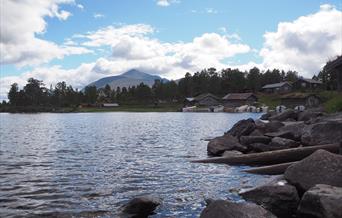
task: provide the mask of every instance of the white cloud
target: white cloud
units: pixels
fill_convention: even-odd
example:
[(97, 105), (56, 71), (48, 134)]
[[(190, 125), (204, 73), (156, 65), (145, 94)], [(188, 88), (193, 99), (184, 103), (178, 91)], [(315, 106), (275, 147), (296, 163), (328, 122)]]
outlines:
[(206, 13), (211, 14), (216, 14), (219, 12), (215, 9), (211, 8), (206, 8), (205, 12), (206, 10)]
[(178, 0), (157, 0), (157, 5), (163, 7), (167, 7), (171, 5), (172, 4), (176, 3), (180, 3), (180, 1)]
[(102, 18), (106, 17), (102, 14), (100, 13), (94, 13), (93, 16), (95, 19)]
[(342, 53), (342, 12), (337, 10), (331, 5), (320, 5), (320, 10), (316, 13), (305, 16), (302, 16), (291, 22), (282, 22), (278, 24), (278, 28), (276, 32), (267, 32), (264, 36), (265, 40), (264, 47), (261, 49), (260, 54), (263, 58), (263, 63), (266, 68), (280, 68), (286, 70), (295, 70), (301, 73), (305, 76), (310, 77), (314, 74), (317, 74), (323, 65), (331, 58)]
[[(102, 57), (91, 63), (83, 64), (79, 67), (72, 69), (64, 69), (60, 66), (46, 67), (38, 67), (29, 72), (26, 72), (16, 78), (24, 84), (29, 77), (33, 77), (43, 80), (47, 85), (54, 84), (59, 81), (65, 81), (77, 88), (81, 88), (93, 81), (106, 76), (120, 74), (133, 68), (141, 70), (145, 72), (159, 75), (171, 79), (179, 78), (184, 76), (185, 72), (194, 72), (204, 68), (213, 67), (219, 69), (227, 67), (222, 61), (237, 54), (250, 52), (250, 47), (241, 43), (232, 43), (227, 36), (222, 35), (215, 33), (207, 33), (195, 38), (189, 42), (183, 42), (165, 43), (153, 38), (154, 28), (148, 25), (142, 24), (113, 27), (115, 26), (109, 26), (90, 33), (76, 35), (71, 39), (67, 39), (64, 44), (75, 46), (78, 40), (83, 40), (83, 45), (89, 47), (100, 49), (110, 49), (112, 54), (108, 57)], [(12, 77), (10, 78), (0, 78), (0, 84), (4, 86), (2, 93), (9, 89), (10, 81), (17, 81)], [(77, 47), (72, 47), (75, 53)]]
[(0, 26), (1, 31), (0, 44), (1, 53), (0, 64), (14, 64), (18, 66), (35, 65), (48, 62), (52, 59), (57, 58), (62, 58), (66, 55), (78, 54), (83, 53), (88, 53), (89, 49), (61, 46), (54, 43), (37, 37), (37, 36), (45, 34), (47, 25), (44, 19), (46, 17), (55, 17), (62, 21), (68, 19), (72, 14), (69, 12), (64, 10), (60, 10), (59, 5), (62, 4), (74, 4), (74, 0), (43, 0), (37, 1), (33, 4), (28, 0), (17, 1), (15, 0), (8, 0), (4, 1), (1, 1)]
[(83, 10), (84, 8), (85, 7), (81, 4), (77, 4), (76, 6), (80, 9)]

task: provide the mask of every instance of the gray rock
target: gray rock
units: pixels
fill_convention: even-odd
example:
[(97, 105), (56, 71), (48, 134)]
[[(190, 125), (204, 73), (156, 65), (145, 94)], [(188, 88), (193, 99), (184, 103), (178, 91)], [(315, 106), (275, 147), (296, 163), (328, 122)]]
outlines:
[(238, 203), (222, 200), (213, 200), (201, 213), (200, 218), (276, 218), (272, 213), (259, 206), (255, 204), (249, 203)]
[(302, 199), (298, 208), (298, 213), (299, 217), (323, 218), (342, 218), (342, 187), (336, 187), (322, 184), (318, 184), (310, 189), (304, 194)]
[(291, 148), (298, 147), (299, 145), (299, 143), (293, 140), (284, 138), (277, 137), (273, 137), (269, 145), (272, 149), (273, 150), (278, 150)]
[(303, 133), (301, 137), (301, 141), (303, 145), (311, 146), (316, 145), (328, 144), (332, 143), (341, 142), (342, 140), (342, 122), (328, 121), (330, 122), (322, 122), (309, 125), (304, 128)]
[(295, 140), (295, 138), (294, 134), (290, 131), (281, 131), (277, 132), (266, 133), (263, 135), (274, 138), (275, 137), (285, 138), (288, 139)]
[(240, 138), (240, 136), (247, 135), (248, 135), (256, 128), (255, 123), (253, 119), (249, 118), (250, 119), (241, 120), (234, 125), (227, 133), (238, 138)]
[(295, 141), (296, 140), (300, 140), (301, 137), (303, 133), (303, 131), (306, 126), (307, 125), (303, 122), (294, 122), (296, 123), (291, 123), (284, 126), (280, 128), (279, 127), (279, 132), (290, 132), (293, 136)]
[(322, 116), (323, 114), (322, 112), (318, 112), (309, 110), (307, 110), (300, 112), (298, 115), (298, 121), (310, 121), (308, 120), (312, 119)]
[(232, 157), (242, 155), (243, 153), (239, 151), (233, 151), (235, 150), (231, 151), (223, 151), (225, 152), (221, 155), (224, 157)]
[(284, 126), (285, 125), (281, 122), (277, 121), (271, 121), (265, 124), (265, 128), (262, 130), (265, 132), (277, 132), (280, 128)]
[(318, 150), (306, 158), (288, 167), (284, 175), (286, 180), (293, 185), (295, 185), (301, 193), (311, 188), (317, 184), (324, 184), (342, 187), (342, 155), (334, 154), (324, 150)]
[(239, 143), (238, 139), (234, 137), (229, 134), (225, 134), (224, 136), (217, 137), (209, 141), (207, 148), (208, 154), (218, 156), (222, 154), (225, 151), (235, 150), (240, 151), (242, 152), (246, 150), (247, 148)]
[(157, 206), (161, 205), (161, 199), (152, 196), (146, 195), (148, 196), (143, 196), (137, 197), (129, 201), (124, 207), (122, 212), (127, 216), (125, 217), (148, 217), (151, 213), (152, 215)]
[(277, 179), (265, 185), (260, 186), (251, 190), (246, 191), (239, 193), (245, 200), (253, 202), (263, 207), (271, 212), (278, 217), (282, 218), (286, 218), (290, 217), (295, 214), (298, 206), (299, 201), (299, 197), (297, 191), (295, 187), (287, 183), (285, 179)]
[(270, 111), (264, 114), (259, 118), (262, 120), (267, 120), (272, 116), (276, 115), (276, 112), (274, 111)]
[(289, 109), (285, 110), (285, 111), (278, 114), (274, 115), (270, 117), (269, 116), (269, 120), (282, 121), (284, 121), (290, 118), (294, 119), (295, 121), (297, 118), (297, 112), (295, 112), (295, 111), (291, 109)]
[(260, 130), (256, 129), (252, 132), (251, 132), (249, 136), (263, 136), (263, 134)]
[(246, 145), (248, 145), (254, 143), (261, 143), (268, 144), (271, 140), (272, 139), (266, 136), (241, 136), (240, 139), (241, 144)]
[(268, 144), (258, 143), (253, 143), (248, 145), (248, 150), (251, 150), (255, 152), (259, 152), (272, 151), (272, 150), (271, 146), (267, 145)]

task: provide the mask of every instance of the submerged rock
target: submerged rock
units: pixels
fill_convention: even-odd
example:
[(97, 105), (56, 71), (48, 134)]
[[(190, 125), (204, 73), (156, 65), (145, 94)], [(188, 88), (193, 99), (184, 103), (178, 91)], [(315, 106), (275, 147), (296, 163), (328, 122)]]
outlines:
[(146, 195), (148, 196), (143, 196), (137, 197), (129, 201), (124, 207), (122, 212), (127, 216), (124, 217), (137, 217), (142, 218), (146, 217), (146, 218), (153, 213), (157, 206), (161, 205), (161, 199), (152, 196)]
[(227, 133), (238, 138), (240, 138), (240, 136), (247, 135), (249, 135), (256, 127), (255, 123), (253, 119), (249, 118), (250, 119), (246, 119), (238, 121)]
[(201, 213), (200, 218), (277, 218), (272, 213), (259, 206), (255, 204), (249, 203), (238, 203), (222, 200), (214, 200), (210, 202), (210, 203)]
[(322, 184), (318, 184), (310, 189), (303, 195), (302, 199), (298, 208), (298, 213), (299, 217), (322, 218), (342, 218), (342, 187), (336, 187)]
[(216, 155), (216, 156), (220, 155), (226, 151), (235, 150), (240, 151), (242, 152), (246, 150), (247, 148), (239, 143), (238, 139), (234, 137), (229, 134), (225, 134), (224, 136), (217, 137), (209, 141), (207, 148), (208, 154), (212, 155)]
[(342, 141), (342, 122), (332, 121), (328, 121), (330, 122), (322, 122), (309, 125), (304, 128), (303, 133), (301, 138), (301, 142), (305, 145), (311, 146), (316, 145), (326, 144), (339, 142)]
[(342, 187), (342, 155), (334, 154), (324, 150), (318, 150), (306, 158), (288, 167), (284, 175), (286, 180), (290, 183), (296, 186), (299, 191), (302, 192), (306, 191), (311, 188), (317, 184), (324, 184)]
[(251, 201), (257, 204), (262, 206), (266, 209), (270, 211), (278, 217), (281, 218), (286, 218), (290, 217), (295, 214), (298, 206), (299, 201), (299, 197), (297, 191), (295, 187), (289, 184), (282, 177), (272, 181), (265, 185), (260, 186), (251, 190), (245, 191), (239, 194), (246, 200)]

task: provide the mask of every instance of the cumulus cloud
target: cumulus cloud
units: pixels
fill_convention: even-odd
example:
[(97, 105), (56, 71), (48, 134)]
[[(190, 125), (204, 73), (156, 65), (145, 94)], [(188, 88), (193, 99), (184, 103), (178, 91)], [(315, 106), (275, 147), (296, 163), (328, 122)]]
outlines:
[(302, 16), (291, 22), (282, 22), (278, 24), (277, 32), (267, 32), (264, 36), (265, 40), (264, 47), (261, 49), (260, 54), (263, 59), (263, 64), (265, 68), (280, 68), (286, 70), (295, 70), (301, 73), (305, 76), (310, 77), (318, 72), (327, 61), (337, 55), (341, 55), (342, 51), (342, 12), (331, 5), (326, 4), (320, 6), (320, 10), (314, 14), (310, 14), (306, 16)]
[(5, 78), (0, 78), (0, 85), (6, 86), (1, 92), (3, 99), (5, 91), (7, 93), (11, 81), (20, 81), (22, 86), (28, 78), (33, 77), (43, 80), (47, 85), (54, 84), (59, 81), (65, 81), (77, 88), (81, 88), (93, 81), (106, 76), (117, 75), (134, 68), (148, 73), (160, 75), (167, 78), (173, 79), (183, 77), (185, 72), (194, 72), (204, 68), (213, 67), (220, 69), (227, 66), (222, 62), (226, 57), (231, 57), (237, 54), (247, 53), (251, 50), (249, 46), (241, 43), (231, 43), (229, 37), (215, 33), (206, 33), (188, 42), (175, 42), (171, 43), (163, 42), (153, 37), (154, 29), (152, 26), (143, 24), (137, 24), (133, 25), (109, 26), (93, 32), (75, 35), (72, 39), (66, 39), (65, 44), (72, 45), (75, 53), (78, 44), (82, 41), (82, 45), (94, 49), (111, 49), (110, 57), (102, 57), (91, 63), (83, 64), (79, 67), (72, 69), (64, 69), (60, 66), (44, 67), (38, 67), (17, 77)]
[(89, 49), (64, 46), (60, 46), (53, 42), (36, 37), (43, 34), (46, 32), (47, 24), (44, 19), (46, 17), (55, 17), (60, 20), (65, 20), (72, 15), (70, 12), (64, 10), (60, 10), (59, 5), (62, 4), (74, 4), (74, 0), (43, 0), (37, 1), (33, 4), (28, 0), (18, 1), (14, 0), (1, 1), (0, 26), (1, 32), (0, 43), (1, 55), (0, 60), (0, 64), (14, 64), (18, 66), (35, 65), (48, 62), (54, 58), (62, 58), (67, 55), (86, 53), (90, 52)]

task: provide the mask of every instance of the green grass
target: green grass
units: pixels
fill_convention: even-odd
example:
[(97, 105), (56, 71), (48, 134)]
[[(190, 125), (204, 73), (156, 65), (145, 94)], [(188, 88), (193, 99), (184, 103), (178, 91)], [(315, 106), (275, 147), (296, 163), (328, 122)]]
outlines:
[(341, 92), (331, 91), (323, 91), (318, 94), (318, 96), (322, 99), (324, 108), (328, 113), (342, 112), (342, 94)]
[(261, 105), (260, 106), (264, 104), (265, 105), (269, 107), (271, 109), (275, 109), (276, 106), (280, 105), (280, 95), (270, 94), (265, 94), (261, 93), (259, 94), (258, 92), (257, 97), (258, 95), (258, 101)]

